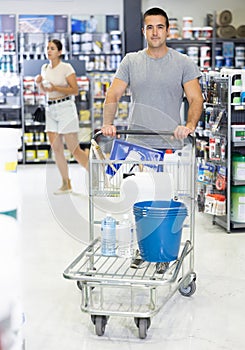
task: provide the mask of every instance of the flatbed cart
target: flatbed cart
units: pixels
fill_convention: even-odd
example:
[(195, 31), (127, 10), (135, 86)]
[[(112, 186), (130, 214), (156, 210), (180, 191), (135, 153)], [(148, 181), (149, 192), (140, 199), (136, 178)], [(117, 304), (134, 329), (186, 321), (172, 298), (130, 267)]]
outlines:
[[(196, 274), (194, 270), (194, 240), (195, 218), (195, 176), (196, 172), (195, 157), (195, 137), (189, 137), (181, 143), (179, 150), (179, 161), (171, 164), (174, 178), (174, 189), (175, 197), (185, 203), (188, 209), (188, 217), (184, 223), (178, 258), (170, 263), (168, 269), (164, 274), (156, 273), (155, 263), (146, 262), (144, 268), (134, 269), (130, 267), (131, 259), (117, 256), (102, 256), (101, 251), (100, 224), (104, 215), (97, 209), (96, 199), (99, 199), (103, 207), (103, 200), (112, 200), (111, 214), (113, 211), (113, 200), (120, 197), (120, 189), (118, 184), (113, 184), (109, 181), (105, 169), (112, 167), (119, 163), (124, 164), (127, 160), (112, 160), (105, 158), (100, 148), (96, 158), (94, 151), (90, 151), (89, 170), (89, 244), (64, 271), (63, 275), (66, 279), (75, 280), (81, 293), (81, 310), (91, 315), (91, 320), (95, 327), (95, 333), (99, 336), (103, 335), (110, 316), (133, 317), (138, 330), (139, 338), (145, 339), (151, 323), (151, 319), (178, 290), (184, 297), (189, 297), (195, 293), (196, 287)], [(123, 135), (131, 134), (136, 135), (152, 135), (156, 134), (171, 138), (172, 133), (166, 132), (143, 132), (139, 130), (122, 130), (117, 133)], [(96, 143), (100, 139), (105, 139), (101, 132), (97, 132), (93, 139)], [(182, 150), (187, 147), (189, 154), (182, 159)], [(131, 160), (129, 166), (135, 165), (140, 163)], [(144, 165), (151, 161), (143, 161)], [(163, 163), (157, 161), (158, 165)]]

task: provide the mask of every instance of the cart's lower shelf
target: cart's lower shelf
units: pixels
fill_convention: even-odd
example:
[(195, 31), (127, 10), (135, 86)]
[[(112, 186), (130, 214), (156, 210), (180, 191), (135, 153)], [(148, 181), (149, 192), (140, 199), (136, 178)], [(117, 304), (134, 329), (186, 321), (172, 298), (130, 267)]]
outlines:
[[(100, 238), (96, 238), (67, 268), (64, 272), (64, 276), (65, 278), (96, 283), (117, 284), (122, 284), (147, 285), (147, 284), (155, 286), (163, 284), (167, 281), (176, 279), (176, 270), (177, 266), (180, 261), (178, 259), (170, 263), (168, 270), (163, 275), (156, 272), (155, 263), (145, 262), (144, 264), (144, 268), (140, 269), (141, 268), (134, 269), (130, 267), (131, 259), (122, 258), (117, 256), (112, 256), (108, 257), (100, 254), (101, 248), (101, 243)], [(186, 256), (193, 249), (189, 241), (184, 254)]]

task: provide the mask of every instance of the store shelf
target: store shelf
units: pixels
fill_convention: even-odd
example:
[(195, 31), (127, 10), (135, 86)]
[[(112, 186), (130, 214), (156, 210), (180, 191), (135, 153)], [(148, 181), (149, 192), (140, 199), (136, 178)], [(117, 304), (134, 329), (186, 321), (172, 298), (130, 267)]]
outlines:
[[(242, 79), (241, 74), (241, 69), (232, 69), (218, 74), (206, 73), (207, 91), (204, 91), (204, 95), (207, 100), (204, 105), (204, 113), (197, 129), (198, 169), (198, 184), (197, 182), (199, 210), (204, 212), (213, 216), (213, 223), (221, 226), (228, 232), (245, 227), (241, 217), (243, 198), (243, 189), (238, 186), (245, 186), (245, 178), (242, 180), (242, 172), (239, 172), (239, 181), (235, 179), (233, 160), (233, 153), (237, 153), (245, 154), (245, 141), (242, 140), (243, 133), (238, 133), (244, 129), (245, 111), (243, 104), (239, 104), (240, 110), (236, 109), (237, 105), (234, 106), (232, 94), (234, 93), (235, 81)], [(225, 198), (225, 209), (223, 215), (216, 213), (216, 209), (224, 208), (222, 202)], [(241, 87), (238, 93), (241, 94)]]

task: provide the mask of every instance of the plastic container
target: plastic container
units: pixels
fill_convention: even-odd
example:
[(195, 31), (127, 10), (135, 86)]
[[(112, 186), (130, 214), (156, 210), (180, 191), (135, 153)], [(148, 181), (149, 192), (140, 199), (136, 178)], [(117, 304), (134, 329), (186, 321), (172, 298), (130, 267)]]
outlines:
[(192, 28), (193, 20), (193, 18), (191, 17), (183, 17), (182, 21), (183, 25), (183, 29), (186, 28)]
[(169, 34), (168, 38), (171, 39), (178, 39), (180, 35), (179, 29), (176, 27), (169, 27)]
[(235, 53), (236, 57), (238, 57), (245, 58), (245, 47), (243, 46), (236, 46), (235, 49)]
[(222, 56), (215, 56), (215, 67), (218, 68), (222, 68), (224, 64), (224, 57)]
[(200, 57), (200, 67), (203, 68), (210, 68), (211, 66), (211, 58), (209, 57)]
[(231, 221), (234, 222), (241, 223), (245, 223), (245, 186), (231, 186)]
[(216, 45), (215, 50), (215, 55), (218, 56), (222, 56), (222, 50), (223, 52), (222, 47), (223, 46)]
[(225, 57), (224, 60), (225, 62), (224, 63), (225, 67), (233, 67), (233, 57)]
[(238, 68), (243, 68), (245, 65), (245, 58), (243, 57), (237, 57), (236, 55), (235, 60), (235, 67)]
[(193, 39), (193, 33), (192, 28), (186, 27), (188, 28), (183, 28), (182, 31), (182, 35), (183, 39)]
[(133, 256), (133, 226), (127, 214), (123, 214), (123, 218), (119, 223), (119, 224), (117, 228), (118, 250), (118, 256), (126, 258), (129, 258)]
[(178, 26), (178, 22), (177, 18), (169, 18), (169, 27), (172, 28), (177, 28)]
[(202, 28), (200, 27), (193, 27), (192, 30), (193, 34), (193, 38), (196, 39), (200, 39), (202, 36)]
[(178, 181), (179, 177), (178, 170), (177, 164), (178, 165), (179, 158), (177, 154), (178, 153), (173, 153), (172, 149), (167, 149), (165, 152), (164, 156), (163, 165), (163, 171), (169, 173), (173, 181), (174, 191), (174, 193), (177, 193), (178, 191), (179, 186)]
[(203, 57), (211, 57), (211, 50), (210, 46), (201, 46), (200, 51), (200, 56)]
[(147, 201), (135, 203), (133, 209), (136, 225), (136, 232), (138, 244), (141, 256), (145, 261), (154, 262), (168, 262), (177, 259), (179, 251), (182, 233), (183, 223), (187, 215), (187, 208), (183, 203), (171, 200), (172, 201)]
[(207, 27), (203, 27), (202, 30), (202, 38), (207, 39), (208, 39), (212, 38), (213, 28), (209, 26), (205, 26)]
[(176, 152), (175, 154), (172, 149), (168, 149), (166, 150), (165, 151), (164, 157), (163, 164), (164, 162), (164, 166), (163, 170), (166, 172), (170, 173), (174, 173), (175, 172), (175, 168), (179, 158)]
[(233, 180), (240, 180), (245, 181), (245, 156), (238, 154), (233, 154), (232, 157), (232, 174)]
[(107, 213), (105, 218), (102, 220), (101, 225), (101, 254), (107, 256), (115, 256), (116, 254), (116, 220), (112, 217), (110, 213)]
[(176, 150), (174, 153), (172, 149), (165, 150), (163, 162), (163, 171), (169, 173), (171, 177), (173, 184), (174, 190), (174, 194), (182, 193), (182, 194), (190, 192), (191, 181), (190, 166), (191, 148), (191, 144), (185, 146), (182, 150)]
[(242, 125), (233, 125), (231, 126), (232, 134), (232, 141), (235, 142), (240, 142), (245, 141), (245, 126), (244, 124)]
[(198, 57), (199, 49), (199, 48), (195, 46), (191, 46), (187, 48), (187, 55), (191, 57)]

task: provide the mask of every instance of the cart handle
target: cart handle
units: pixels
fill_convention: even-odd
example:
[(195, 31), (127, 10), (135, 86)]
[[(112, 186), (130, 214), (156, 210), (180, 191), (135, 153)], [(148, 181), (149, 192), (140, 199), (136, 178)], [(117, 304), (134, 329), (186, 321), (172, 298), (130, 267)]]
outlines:
[[(140, 130), (134, 129), (136, 130), (116, 130), (116, 135), (155, 135), (170, 136), (174, 136), (174, 133), (171, 131), (156, 131)], [(93, 138), (96, 142), (96, 140), (99, 136), (103, 135), (102, 131), (100, 130), (94, 134)], [(188, 135), (187, 139), (188, 138), (190, 142), (190, 143), (194, 144), (195, 142), (195, 136), (193, 135)]]

